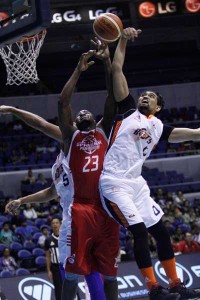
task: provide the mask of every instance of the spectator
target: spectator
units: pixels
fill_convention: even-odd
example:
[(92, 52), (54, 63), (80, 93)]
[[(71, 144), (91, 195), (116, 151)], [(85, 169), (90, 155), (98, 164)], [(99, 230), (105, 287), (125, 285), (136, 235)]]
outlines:
[(36, 152), (39, 153), (46, 153), (47, 151), (47, 147), (42, 144), (44, 143), (39, 143), (37, 147), (36, 148)]
[(185, 208), (184, 210), (183, 217), (182, 215), (184, 223), (186, 224), (190, 224), (191, 219), (190, 218), (190, 209), (189, 208)]
[(193, 240), (193, 237), (191, 233), (187, 232), (186, 234), (185, 232), (185, 238), (179, 243), (178, 248), (179, 251), (184, 254), (187, 253), (189, 253), (200, 252), (200, 246), (197, 242)]
[(24, 218), (24, 216), (21, 210), (22, 209), (16, 209), (14, 216), (13, 214), (10, 222), (11, 224), (11, 229), (14, 230), (18, 227), (20, 227), (22, 222)]
[(9, 222), (4, 222), (3, 227), (0, 232), (0, 242), (6, 244), (4, 245), (9, 246), (13, 240), (13, 233), (10, 229), (10, 225)]
[(45, 244), (45, 241), (48, 236), (49, 238), (49, 233), (48, 229), (44, 224), (41, 228), (41, 233), (43, 234), (39, 237), (38, 241), (38, 245), (42, 248), (44, 248)]
[(17, 163), (21, 161), (19, 154), (20, 153), (16, 153), (18, 152), (14, 149), (13, 149), (10, 156), (10, 159), (13, 164)]
[(173, 235), (175, 231), (175, 226), (174, 228), (173, 223), (172, 225), (168, 219), (165, 219), (164, 223), (166, 228), (167, 228), (168, 231), (171, 237)]
[(23, 242), (27, 241), (31, 241), (32, 239), (32, 230), (31, 226), (28, 226), (26, 220), (27, 219), (23, 219), (21, 225), (18, 230), (18, 238)]
[(49, 214), (49, 205), (48, 207), (47, 203), (35, 203), (34, 206), (35, 210), (37, 214), (38, 218), (47, 218)]
[(0, 257), (0, 270), (3, 271), (10, 271), (14, 275), (17, 268), (18, 268), (17, 264), (15, 260), (11, 255), (10, 257), (10, 250), (7, 246), (3, 251), (3, 255), (4, 256)]
[(175, 195), (174, 194), (174, 199), (176, 203), (181, 205), (182, 204), (184, 203), (185, 199), (182, 191), (177, 191)]
[(52, 142), (48, 145), (47, 150), (48, 152), (53, 153), (57, 150), (56, 146), (55, 146), (54, 142)]
[(48, 182), (42, 173), (39, 173), (37, 179), (36, 178), (36, 183), (43, 185), (47, 184)]
[(33, 174), (31, 169), (29, 169), (27, 175), (25, 176), (23, 181), (26, 183), (31, 184), (35, 183), (35, 176)]
[(198, 225), (194, 223), (194, 225), (193, 223), (191, 227), (192, 227), (193, 240), (199, 244), (200, 246), (200, 229)]
[(172, 234), (171, 238), (172, 236), (172, 241), (175, 243), (179, 243), (180, 241), (184, 239), (184, 235), (180, 227), (176, 227), (174, 234)]
[(37, 218), (37, 214), (35, 210), (30, 203), (27, 203), (24, 210), (23, 209), (23, 213), (26, 219), (33, 220), (35, 220)]

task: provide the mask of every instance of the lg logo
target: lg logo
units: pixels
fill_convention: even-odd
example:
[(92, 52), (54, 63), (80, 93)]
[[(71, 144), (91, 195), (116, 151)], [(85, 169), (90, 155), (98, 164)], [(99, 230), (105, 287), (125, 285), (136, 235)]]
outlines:
[(150, 17), (154, 16), (156, 12), (156, 8), (154, 4), (150, 2), (144, 2), (140, 4), (139, 8), (139, 12), (141, 15), (142, 16), (147, 18)]
[(199, 0), (186, 0), (185, 2), (185, 6), (188, 11), (194, 13), (198, 12), (199, 10), (200, 12), (200, 4)]
[(170, 1), (163, 4), (164, 3), (159, 2), (156, 4), (155, 4), (151, 2), (144, 2), (139, 5), (139, 12), (142, 17), (149, 18), (155, 15), (156, 13), (156, 12), (160, 15), (172, 13), (175, 13), (177, 10), (176, 4), (174, 1)]

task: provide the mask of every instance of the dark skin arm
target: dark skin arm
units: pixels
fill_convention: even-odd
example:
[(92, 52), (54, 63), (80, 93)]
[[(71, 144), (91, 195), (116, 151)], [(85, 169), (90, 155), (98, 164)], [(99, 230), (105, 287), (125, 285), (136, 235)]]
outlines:
[(29, 126), (37, 130), (54, 139), (60, 142), (62, 142), (62, 136), (59, 127), (47, 121), (41, 117), (37, 115), (27, 111), (13, 107), (14, 106), (7, 106), (3, 105), (1, 106), (0, 107), (0, 114), (8, 114), (10, 113), (16, 116), (26, 123)]
[(79, 60), (78, 64), (73, 73), (65, 85), (60, 95), (60, 97), (58, 103), (59, 126), (62, 133), (62, 137), (65, 147), (64, 151), (66, 155), (68, 152), (69, 148), (73, 134), (76, 130), (76, 128), (73, 124), (73, 120), (70, 103), (71, 102), (71, 98), (78, 80), (82, 72), (86, 71), (90, 66), (94, 64), (94, 61), (87, 62), (93, 56), (96, 51), (91, 50), (86, 53), (83, 53)]

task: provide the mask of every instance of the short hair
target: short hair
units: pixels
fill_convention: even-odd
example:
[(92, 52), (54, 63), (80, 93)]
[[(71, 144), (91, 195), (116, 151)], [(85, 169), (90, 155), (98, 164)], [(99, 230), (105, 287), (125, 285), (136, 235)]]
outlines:
[(5, 225), (9, 225), (10, 227), (10, 222), (6, 221), (2, 224), (3, 228)]
[(161, 107), (161, 110), (159, 111), (162, 111), (165, 105), (165, 102), (162, 96), (162, 95), (157, 92), (154, 93), (157, 95), (157, 105)]
[(61, 224), (62, 222), (62, 221), (60, 217), (55, 217), (55, 216), (51, 219), (50, 224), (52, 224), (53, 220), (58, 220)]

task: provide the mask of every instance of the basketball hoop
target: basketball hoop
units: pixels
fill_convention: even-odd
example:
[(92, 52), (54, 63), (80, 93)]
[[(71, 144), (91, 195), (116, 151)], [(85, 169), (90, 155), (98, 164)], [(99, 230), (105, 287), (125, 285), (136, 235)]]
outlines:
[(37, 83), (39, 80), (36, 68), (36, 61), (39, 55), (42, 44), (43, 46), (44, 39), (46, 35), (46, 30), (43, 30), (42, 32), (30, 37), (24, 37), (18, 41), (12, 44), (9, 44), (0, 49), (0, 54), (5, 64), (7, 73), (7, 85), (18, 85), (32, 83)]

